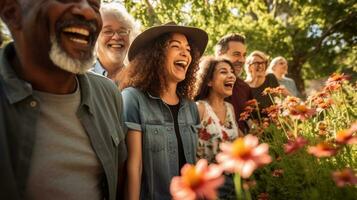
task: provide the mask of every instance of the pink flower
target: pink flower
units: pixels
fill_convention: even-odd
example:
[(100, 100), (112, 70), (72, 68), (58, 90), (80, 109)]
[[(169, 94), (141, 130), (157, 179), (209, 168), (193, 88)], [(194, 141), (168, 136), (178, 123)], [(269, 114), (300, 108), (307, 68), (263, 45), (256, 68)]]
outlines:
[(317, 157), (329, 157), (335, 155), (337, 153), (337, 149), (331, 144), (326, 142), (323, 142), (316, 145), (317, 146), (312, 146), (308, 148), (308, 153), (309, 153)]
[(309, 118), (315, 114), (316, 112), (316, 110), (314, 109), (309, 109), (306, 105), (300, 104), (301, 105), (297, 105), (289, 107), (289, 111), (293, 118), (296, 118), (301, 120), (305, 120)]
[(246, 178), (250, 177), (254, 170), (262, 165), (270, 163), (272, 159), (271, 158), (268, 153), (269, 148), (268, 144), (262, 144), (258, 145), (258, 138), (250, 134), (242, 138), (238, 138), (232, 143), (221, 143), (220, 149), (223, 151), (217, 155), (216, 159), (223, 169), (230, 173), (234, 173), (238, 172), (242, 178)]
[(303, 137), (301, 136), (299, 137), (298, 137), (294, 140), (288, 140), (288, 143), (286, 144), (284, 144), (284, 150), (286, 154), (291, 154), (303, 147), (309, 142)]
[(224, 176), (221, 175), (223, 171), (218, 165), (214, 164), (208, 165), (207, 160), (202, 159), (197, 162), (196, 166), (189, 164), (185, 164), (181, 170), (181, 176), (177, 176), (172, 179), (170, 187), (170, 191), (172, 196), (174, 200), (193, 200), (201, 198), (210, 199), (216, 199), (217, 195), (216, 191), (219, 186), (223, 184), (224, 180)]
[(346, 168), (340, 171), (336, 171), (332, 173), (332, 177), (338, 187), (343, 187), (347, 185), (356, 185), (357, 183), (357, 178), (355, 173), (352, 169), (348, 168)]

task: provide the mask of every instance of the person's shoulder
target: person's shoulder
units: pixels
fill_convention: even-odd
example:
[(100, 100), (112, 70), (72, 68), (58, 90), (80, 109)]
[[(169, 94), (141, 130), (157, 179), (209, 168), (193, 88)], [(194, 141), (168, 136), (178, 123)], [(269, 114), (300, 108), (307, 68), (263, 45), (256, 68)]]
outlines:
[(87, 71), (85, 74), (85, 76), (87, 76), (90, 82), (96, 84), (100, 84), (113, 86), (113, 85), (115, 86), (111, 80), (106, 77), (96, 73), (92, 71)]
[(139, 95), (143, 95), (143, 92), (137, 88), (133, 87), (128, 87), (122, 90), (123, 95), (126, 94), (137, 96)]
[(243, 80), (241, 78), (237, 77), (236, 80), (235, 86), (238, 88), (243, 88), (241, 87), (250, 88), (248, 84), (249, 83), (247, 83)]
[(283, 79), (289, 82), (294, 82), (294, 80), (293, 79), (288, 77), (284, 77)]
[(277, 80), (277, 79), (274, 74), (270, 73), (269, 72), (266, 76), (267, 79), (273, 80)]
[(109, 95), (115, 95), (120, 97), (121, 95), (121, 93), (119, 89), (115, 84), (114, 82), (107, 78), (103, 76), (90, 71), (88, 71), (84, 74), (79, 76), (79, 79), (82, 79), (82, 81), (80, 81), (80, 84), (84, 84), (88, 86), (89, 91), (91, 91), (95, 93), (99, 93), (98, 92)]

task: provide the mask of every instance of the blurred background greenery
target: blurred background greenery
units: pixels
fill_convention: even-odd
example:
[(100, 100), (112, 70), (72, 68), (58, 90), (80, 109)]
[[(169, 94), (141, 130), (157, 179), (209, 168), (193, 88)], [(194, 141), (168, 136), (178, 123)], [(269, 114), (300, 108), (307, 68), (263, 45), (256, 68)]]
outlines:
[[(123, 4), (127, 9), (142, 25), (144, 29), (151, 26), (171, 21), (184, 25), (196, 26), (207, 31), (210, 39), (206, 54), (212, 54), (214, 45), (220, 37), (228, 33), (237, 32), (246, 36), (248, 47), (248, 53), (254, 50), (261, 50), (269, 54), (270, 58), (283, 55), (289, 62), (289, 76), (295, 80), (300, 91), (305, 91), (306, 84), (311, 80), (323, 79), (333, 72), (344, 72), (351, 75), (356, 81), (357, 65), (357, 0), (104, 0), (104, 2), (118, 2)], [(4, 39), (8, 41), (10, 37), (7, 32)], [(3, 33), (5, 32), (2, 23), (0, 27)]]

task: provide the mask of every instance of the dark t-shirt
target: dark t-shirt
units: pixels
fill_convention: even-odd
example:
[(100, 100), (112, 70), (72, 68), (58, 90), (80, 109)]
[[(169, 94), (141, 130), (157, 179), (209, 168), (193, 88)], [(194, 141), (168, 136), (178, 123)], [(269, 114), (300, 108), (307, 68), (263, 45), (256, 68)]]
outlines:
[(243, 131), (244, 133), (248, 133), (249, 127), (245, 121), (239, 121), (240, 115), (244, 110), (246, 101), (250, 100), (254, 98), (251, 89), (248, 84), (239, 78), (237, 78), (235, 84), (233, 88), (232, 96), (228, 98), (227, 97), (227, 101), (231, 103), (233, 105), (235, 114), (239, 129)]
[(273, 103), (270, 98), (269, 95), (263, 95), (262, 93), (264, 90), (265, 89), (269, 87), (271, 88), (275, 88), (279, 86), (278, 80), (276, 78), (273, 74), (270, 74), (266, 75), (266, 78), (264, 82), (261, 86), (254, 88), (250, 88), (252, 89), (253, 97), (257, 100), (259, 107), (261, 113), (261, 110), (270, 106), (274, 104)]
[(172, 105), (166, 104), (169, 106), (174, 122), (174, 127), (177, 141), (178, 145), (178, 149), (179, 165), (179, 169), (181, 169), (186, 162), (185, 156), (184, 154), (183, 145), (179, 130), (178, 121), (178, 112), (180, 107), (180, 103), (176, 104), (178, 105)]

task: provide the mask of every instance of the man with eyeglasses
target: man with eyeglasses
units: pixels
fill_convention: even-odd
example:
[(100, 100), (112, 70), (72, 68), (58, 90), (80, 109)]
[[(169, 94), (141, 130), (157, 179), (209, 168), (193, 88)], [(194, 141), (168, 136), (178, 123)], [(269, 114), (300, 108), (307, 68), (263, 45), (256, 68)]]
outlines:
[(253, 99), (252, 91), (248, 84), (243, 81), (240, 76), (243, 70), (243, 66), (245, 62), (246, 53), (245, 38), (241, 35), (234, 33), (233, 34), (229, 34), (222, 37), (218, 42), (215, 47), (215, 55), (222, 57), (232, 62), (234, 69), (236, 77), (236, 81), (233, 90), (233, 94), (228, 100), (233, 104), (235, 112), (237, 122), (240, 130), (246, 133), (249, 131), (249, 125), (244, 121), (239, 120), (241, 114), (244, 110), (246, 101)]
[(94, 66), (91, 70), (96, 73), (100, 74), (108, 78), (109, 78), (115, 82), (119, 82), (119, 74), (125, 65), (125, 60), (128, 49), (132, 40), (137, 34), (139, 29), (139, 25), (135, 22), (134, 18), (130, 15), (122, 5), (117, 3), (106, 3), (102, 5), (100, 12), (102, 17), (103, 25), (97, 41), (97, 61)]

